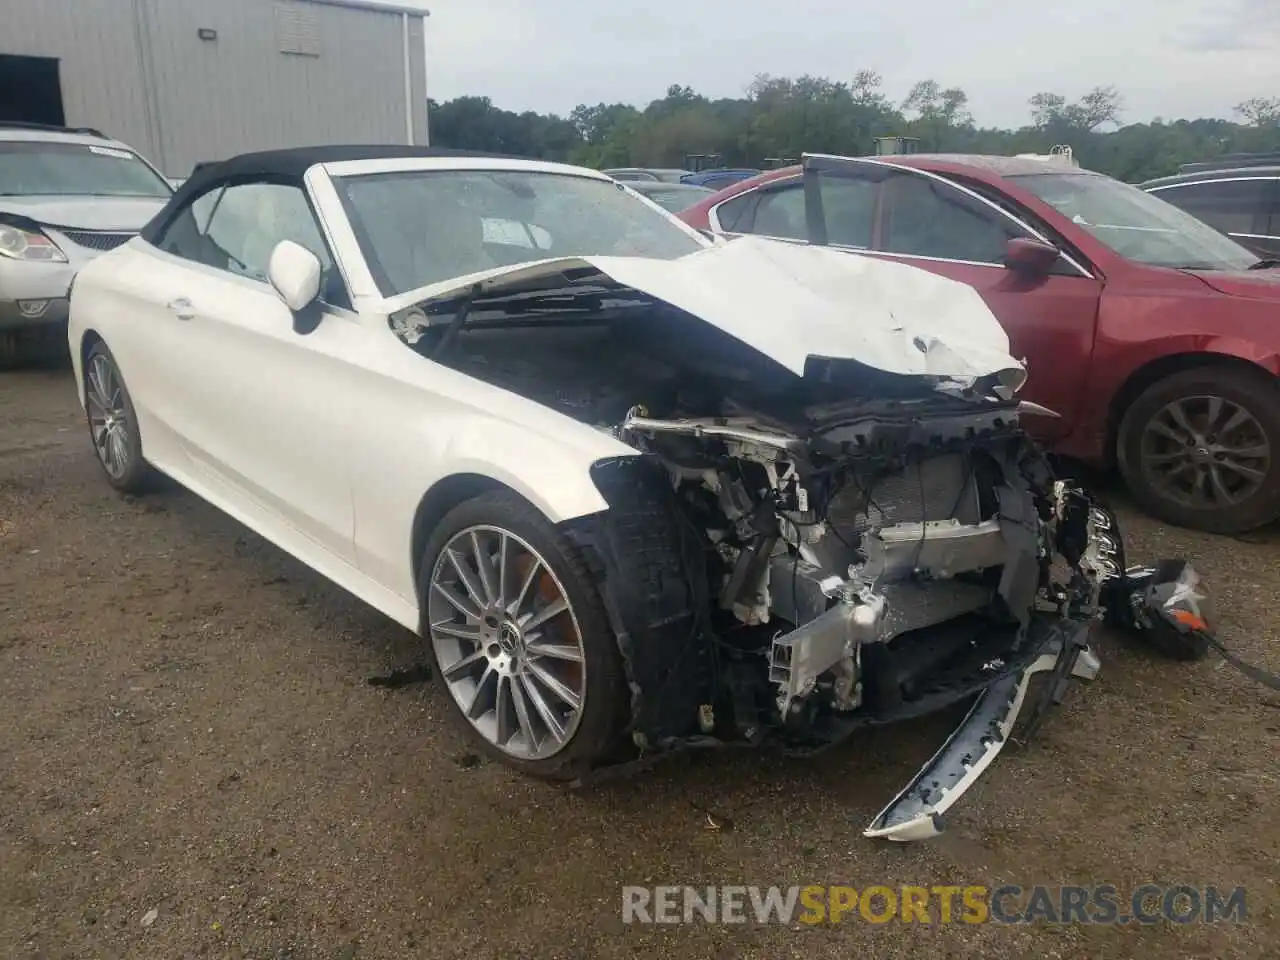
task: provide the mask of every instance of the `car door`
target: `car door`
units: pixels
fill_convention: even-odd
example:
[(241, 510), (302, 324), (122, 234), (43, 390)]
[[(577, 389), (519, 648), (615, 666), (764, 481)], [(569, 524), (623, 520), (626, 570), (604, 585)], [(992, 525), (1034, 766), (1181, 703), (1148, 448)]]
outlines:
[[(219, 191), (203, 217), (173, 221), (159, 239), (157, 257), (165, 266), (165, 308), (156, 319), (154, 362), (169, 365), (169, 405), (193, 486), (265, 525), (283, 542), (307, 551), (300, 538), (354, 564), (353, 508), (344, 451), (360, 417), (352, 402), (354, 369), (345, 360), (361, 350), (359, 318), (347, 308), (346, 292), (302, 186), (285, 182), (232, 183)], [(275, 245), (288, 238), (315, 252), (324, 267), (322, 320), (305, 336), (293, 330), (293, 316), (266, 279), (268, 262)]]
[(122, 299), (117, 312), (129, 322), (114, 324), (105, 330), (105, 338), (127, 382), (139, 421), (146, 458), (158, 468), (180, 478), (191, 471), (184, 438), (190, 434), (192, 410), (184, 397), (190, 372), (187, 361), (186, 325), (177, 322), (186, 309), (192, 284), (192, 265), (201, 261), (203, 250), (200, 244), (212, 210), (221, 192), (220, 186), (191, 199), (171, 217), (157, 247), (136, 239), (123, 256), (117, 256), (113, 290)]
[(882, 183), (881, 212), (876, 235), (876, 255), (893, 258), (969, 284), (977, 290), (1009, 335), (1012, 354), (1027, 363), (1028, 381), (1022, 395), (1061, 414), (1061, 420), (1040, 419), (1033, 426), (1044, 439), (1055, 439), (1069, 432), (1080, 403), (1084, 379), (1082, 375), (1091, 359), (1103, 283), (1063, 256), (1047, 274), (1034, 276), (1005, 267), (1004, 257), (1011, 238), (1041, 239), (1026, 225), (975, 193), (943, 178), (913, 170), (898, 169)]
[(1280, 231), (1272, 228), (1277, 179), (1269, 176), (1233, 176), (1233, 177), (1154, 187), (1149, 192), (1176, 206), (1229, 236), (1262, 258), (1280, 257), (1280, 242), (1273, 234)]

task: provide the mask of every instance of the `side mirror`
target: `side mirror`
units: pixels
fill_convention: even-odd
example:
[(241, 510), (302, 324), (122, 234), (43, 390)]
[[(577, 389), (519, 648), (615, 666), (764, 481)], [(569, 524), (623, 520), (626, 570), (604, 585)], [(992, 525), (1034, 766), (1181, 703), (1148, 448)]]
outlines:
[(1029, 276), (1042, 276), (1048, 273), (1061, 256), (1061, 252), (1056, 247), (1043, 242), (1026, 238), (1015, 238), (1008, 241), (1004, 262), (1005, 266), (1010, 269)]
[(292, 241), (285, 240), (278, 243), (273, 250), (268, 263), (268, 278), (281, 299), (295, 315), (295, 329), (297, 315), (316, 303), (319, 297), (322, 274), (322, 268), (318, 259), (311, 251)]

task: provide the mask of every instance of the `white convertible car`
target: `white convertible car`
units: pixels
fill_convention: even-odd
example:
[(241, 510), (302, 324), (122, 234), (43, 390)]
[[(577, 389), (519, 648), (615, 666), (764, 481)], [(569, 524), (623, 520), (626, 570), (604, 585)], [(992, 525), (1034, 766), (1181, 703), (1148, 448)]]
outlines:
[[(1151, 583), (1125, 568), (1113, 517), (1078, 487), (1058, 480), (1018, 425), (1023, 372), (999, 326), (973, 289), (907, 266), (756, 238), (714, 243), (607, 176), (572, 166), (417, 149), (330, 147), (249, 155), (200, 167), (140, 236), (83, 269), (71, 295), (70, 345), (94, 447), (112, 486), (136, 493), (158, 469), (428, 641), (438, 679), (470, 733), (494, 755), (529, 773), (568, 780), (687, 748), (743, 741), (811, 753), (865, 728), (971, 700), (967, 718), (910, 785), (875, 819), (867, 834), (905, 840), (936, 834), (942, 814), (996, 756), (1019, 713), (1033, 672), (1051, 673), (1036, 717), (1072, 676), (1092, 677), (1099, 666), (1086, 638), (1110, 591), (1125, 604)], [(1182, 598), (1202, 599), (1189, 566), (1177, 568)]]

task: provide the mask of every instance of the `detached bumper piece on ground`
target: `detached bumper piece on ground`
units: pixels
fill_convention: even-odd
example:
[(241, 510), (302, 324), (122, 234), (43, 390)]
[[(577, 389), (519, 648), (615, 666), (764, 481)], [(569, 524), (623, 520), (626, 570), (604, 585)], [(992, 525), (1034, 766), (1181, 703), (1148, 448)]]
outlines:
[[(1033, 648), (1041, 651), (1032, 662), (995, 680), (979, 695), (963, 721), (911, 782), (873, 821), (863, 833), (869, 837), (903, 841), (926, 839), (943, 832), (942, 816), (972, 786), (1005, 746), (1027, 703), (1028, 688), (1036, 674), (1047, 675), (1042, 695), (1030, 708), (1026, 735), (1033, 733), (1051, 706), (1061, 702), (1069, 678), (1094, 680), (1101, 664), (1087, 643), (1089, 623), (1077, 622), (1050, 623), (1038, 619), (1033, 625)], [(1203, 657), (1214, 635), (1212, 602), (1204, 582), (1190, 564), (1172, 559), (1154, 568), (1136, 568), (1104, 577), (1103, 592), (1113, 605), (1102, 611), (1104, 617), (1177, 660)], [(1099, 509), (1095, 518), (1107, 527), (1106, 541), (1111, 545), (1120, 544), (1111, 515)]]
[(1036, 674), (1047, 673), (1057, 682), (1065, 676), (1093, 680), (1101, 664), (1083, 640), (1088, 627), (1081, 625), (1048, 627), (1042, 620), (1038, 624), (1042, 651), (1031, 663), (1010, 672), (991, 683), (978, 696), (964, 720), (932, 758), (864, 832), (865, 836), (900, 841), (927, 839), (943, 831), (942, 815), (961, 798), (1004, 748), (1023, 709), (1031, 680)]

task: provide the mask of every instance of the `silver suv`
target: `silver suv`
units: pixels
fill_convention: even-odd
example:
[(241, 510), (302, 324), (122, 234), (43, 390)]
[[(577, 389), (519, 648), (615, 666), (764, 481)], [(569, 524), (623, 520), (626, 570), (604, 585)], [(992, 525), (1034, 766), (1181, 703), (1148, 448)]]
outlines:
[(129, 241), (174, 193), (167, 179), (128, 146), (91, 129), (71, 129), (0, 121), (0, 368), (13, 363), (34, 346), (49, 344), (64, 350), (69, 288), (78, 269), (98, 254)]

